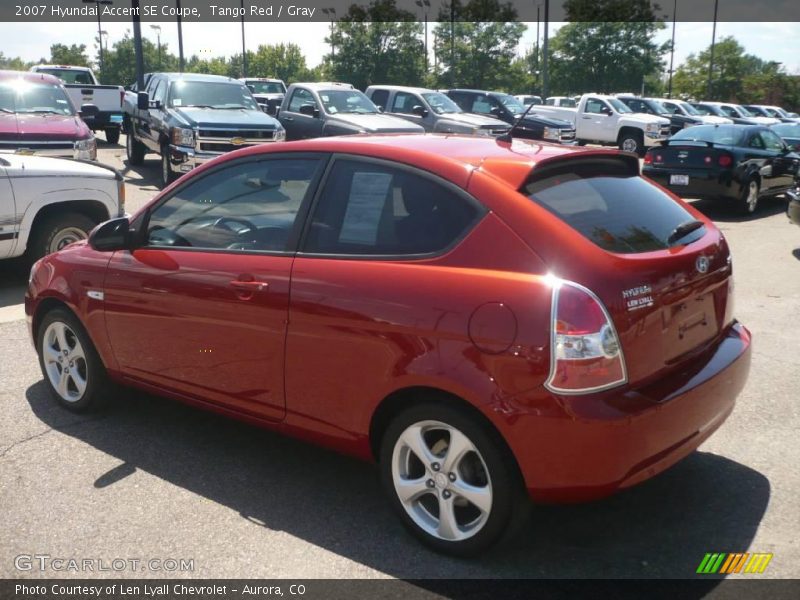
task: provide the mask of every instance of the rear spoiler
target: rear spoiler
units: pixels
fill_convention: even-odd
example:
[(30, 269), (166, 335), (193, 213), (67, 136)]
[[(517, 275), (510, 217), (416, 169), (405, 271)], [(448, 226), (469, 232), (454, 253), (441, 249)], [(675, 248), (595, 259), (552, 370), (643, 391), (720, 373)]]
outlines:
[(533, 183), (563, 174), (576, 173), (581, 173), (585, 176), (600, 175), (611, 175), (632, 177), (640, 175), (639, 159), (636, 155), (629, 153), (602, 151), (596, 152), (589, 151), (555, 156), (541, 161), (536, 164), (520, 189), (523, 190)]
[(670, 141), (673, 141), (677, 143), (684, 143), (705, 144), (709, 148), (713, 148), (717, 146), (714, 142), (701, 140), (676, 140), (666, 139), (659, 142), (662, 147), (666, 147), (670, 145)]

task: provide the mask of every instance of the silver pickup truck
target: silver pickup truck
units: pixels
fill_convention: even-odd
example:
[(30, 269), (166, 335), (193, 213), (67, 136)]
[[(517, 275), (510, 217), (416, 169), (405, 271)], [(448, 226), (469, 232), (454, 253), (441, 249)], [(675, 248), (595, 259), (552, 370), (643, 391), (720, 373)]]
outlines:
[(44, 64), (31, 67), (30, 71), (52, 75), (62, 80), (67, 93), (77, 110), (81, 110), (82, 105), (89, 104), (97, 107), (97, 113), (82, 118), (92, 131), (104, 130), (107, 142), (115, 145), (119, 139), (123, 118), (122, 106), (124, 94), (123, 86), (111, 85), (101, 85), (90, 68), (86, 67), (63, 65), (49, 65)]
[(508, 132), (511, 125), (490, 116), (468, 113), (461, 109), (456, 103), (443, 93), (430, 89), (400, 86), (376, 85), (367, 88), (365, 94), (387, 114), (399, 117), (422, 126), (426, 132), (445, 133), (457, 133), (471, 135), (498, 136)]

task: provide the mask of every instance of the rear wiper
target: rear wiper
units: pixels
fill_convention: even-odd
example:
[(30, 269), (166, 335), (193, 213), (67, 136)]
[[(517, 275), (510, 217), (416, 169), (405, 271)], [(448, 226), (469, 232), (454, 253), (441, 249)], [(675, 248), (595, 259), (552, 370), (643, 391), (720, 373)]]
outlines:
[(682, 223), (675, 227), (667, 239), (667, 242), (670, 246), (690, 233), (706, 225), (702, 221), (696, 220), (691, 220)]

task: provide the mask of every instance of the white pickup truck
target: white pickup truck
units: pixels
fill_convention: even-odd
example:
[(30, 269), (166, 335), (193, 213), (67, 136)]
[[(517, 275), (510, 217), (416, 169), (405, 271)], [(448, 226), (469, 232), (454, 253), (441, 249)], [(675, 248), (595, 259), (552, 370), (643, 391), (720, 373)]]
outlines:
[(101, 85), (90, 68), (86, 67), (63, 65), (48, 65), (42, 64), (31, 67), (32, 72), (46, 73), (59, 78), (64, 82), (64, 86), (76, 109), (80, 111), (82, 106), (87, 104), (96, 106), (98, 110), (97, 114), (83, 118), (92, 131), (104, 130), (107, 142), (115, 145), (119, 139), (123, 118), (122, 106), (124, 95), (124, 87), (115, 85)]
[(616, 145), (622, 150), (642, 155), (648, 147), (655, 146), (670, 136), (670, 120), (658, 116), (634, 113), (630, 108), (614, 96), (594, 94), (583, 94), (576, 108), (548, 106), (536, 107), (536, 113), (566, 120), (575, 124), (576, 138), (580, 144), (595, 143), (606, 145)]
[(15, 153), (0, 152), (0, 259), (23, 256), (30, 263), (73, 242), (87, 238), (89, 232), (99, 223), (124, 214), (124, 183), (121, 174), (112, 168), (98, 163)]

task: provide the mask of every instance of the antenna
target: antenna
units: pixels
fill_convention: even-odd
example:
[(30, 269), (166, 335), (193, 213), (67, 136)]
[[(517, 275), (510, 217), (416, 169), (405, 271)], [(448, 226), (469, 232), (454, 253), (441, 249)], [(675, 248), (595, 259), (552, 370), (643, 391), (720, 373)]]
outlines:
[(535, 104), (530, 104), (524, 112), (516, 121), (509, 130), (508, 132), (496, 138), (497, 141), (506, 142), (511, 143), (513, 139), (513, 133), (515, 130), (524, 119), (531, 110)]

